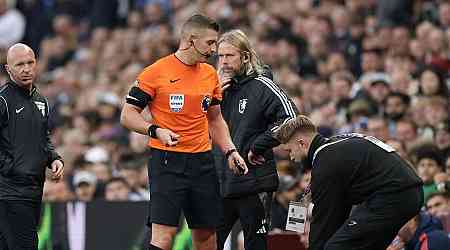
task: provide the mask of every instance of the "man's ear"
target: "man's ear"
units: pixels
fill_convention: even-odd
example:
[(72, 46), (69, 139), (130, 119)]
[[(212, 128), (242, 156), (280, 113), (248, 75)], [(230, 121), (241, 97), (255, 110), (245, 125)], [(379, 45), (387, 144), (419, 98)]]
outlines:
[(248, 63), (250, 59), (249, 53), (247, 52), (243, 52), (243, 63)]
[(11, 75), (10, 68), (8, 64), (6, 64), (4, 65), (6, 72), (10, 75)]

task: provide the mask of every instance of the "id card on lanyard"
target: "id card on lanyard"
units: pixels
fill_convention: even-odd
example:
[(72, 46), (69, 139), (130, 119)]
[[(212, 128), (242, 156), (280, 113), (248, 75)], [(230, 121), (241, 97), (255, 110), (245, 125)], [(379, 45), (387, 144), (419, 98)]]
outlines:
[(293, 231), (300, 233), (305, 233), (305, 226), (307, 218), (307, 208), (304, 206), (299, 202), (291, 201), (289, 205), (288, 215), (286, 225), (286, 230)]
[(310, 184), (309, 184), (300, 198), (299, 201), (290, 201), (289, 204), (287, 220), (286, 225), (286, 230), (293, 231), (300, 233), (305, 233), (305, 227), (307, 220), (307, 212), (308, 210), (305, 204), (307, 204), (305, 201), (305, 197), (309, 194), (311, 190), (310, 188)]

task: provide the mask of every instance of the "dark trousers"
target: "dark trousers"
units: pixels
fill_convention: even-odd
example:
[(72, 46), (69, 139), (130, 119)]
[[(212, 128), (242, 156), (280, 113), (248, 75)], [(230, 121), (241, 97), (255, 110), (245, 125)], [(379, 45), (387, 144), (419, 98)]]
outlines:
[(402, 191), (392, 194), (377, 195), (355, 208), (350, 216), (338, 230), (327, 242), (324, 249), (329, 250), (385, 250), (395, 237), (400, 228), (413, 217), (418, 214), (423, 203), (423, 195), (422, 186)]
[(40, 202), (24, 201), (18, 201), (0, 200), (0, 250), (38, 250), (38, 243), (37, 228), (40, 216)]
[(263, 250), (267, 249), (266, 237), (268, 230), (268, 224), (266, 221), (266, 214), (263, 202), (259, 195), (253, 195), (249, 196), (236, 198), (223, 198), (223, 216), (220, 225), (217, 230), (217, 249), (223, 250), (225, 241), (237, 220), (239, 219), (243, 230), (245, 250)]

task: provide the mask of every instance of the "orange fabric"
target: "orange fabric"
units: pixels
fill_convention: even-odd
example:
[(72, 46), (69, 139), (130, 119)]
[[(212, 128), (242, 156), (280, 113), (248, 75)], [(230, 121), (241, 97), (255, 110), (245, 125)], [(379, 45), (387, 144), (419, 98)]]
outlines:
[(211, 150), (211, 143), (209, 137), (207, 115), (207, 108), (213, 99), (221, 100), (222, 96), (220, 87), (216, 71), (211, 65), (204, 63), (200, 63), (192, 66), (184, 64), (172, 54), (159, 60), (146, 68), (140, 74), (137, 79), (137, 86), (152, 97), (152, 101), (148, 105), (153, 119), (153, 123), (163, 128), (167, 128), (180, 135), (178, 144), (174, 147), (166, 147), (157, 139), (150, 138), (148, 145), (153, 148), (171, 151), (195, 153)]

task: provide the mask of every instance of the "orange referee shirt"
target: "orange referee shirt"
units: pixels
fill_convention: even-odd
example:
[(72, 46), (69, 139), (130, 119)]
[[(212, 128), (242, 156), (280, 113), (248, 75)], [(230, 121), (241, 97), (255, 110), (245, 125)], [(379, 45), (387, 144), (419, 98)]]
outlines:
[(167, 128), (180, 135), (178, 143), (175, 147), (166, 147), (157, 139), (150, 138), (148, 145), (153, 148), (171, 151), (192, 153), (203, 152), (211, 150), (211, 143), (209, 138), (208, 123), (206, 114), (212, 100), (215, 99), (221, 100), (221, 90), (216, 71), (211, 65), (204, 63), (199, 63), (195, 65), (187, 65), (182, 62), (172, 54), (158, 60), (158, 61), (144, 69), (139, 75), (137, 79), (137, 87), (151, 96), (152, 100), (149, 104), (149, 109), (153, 119), (153, 123), (163, 128)]

